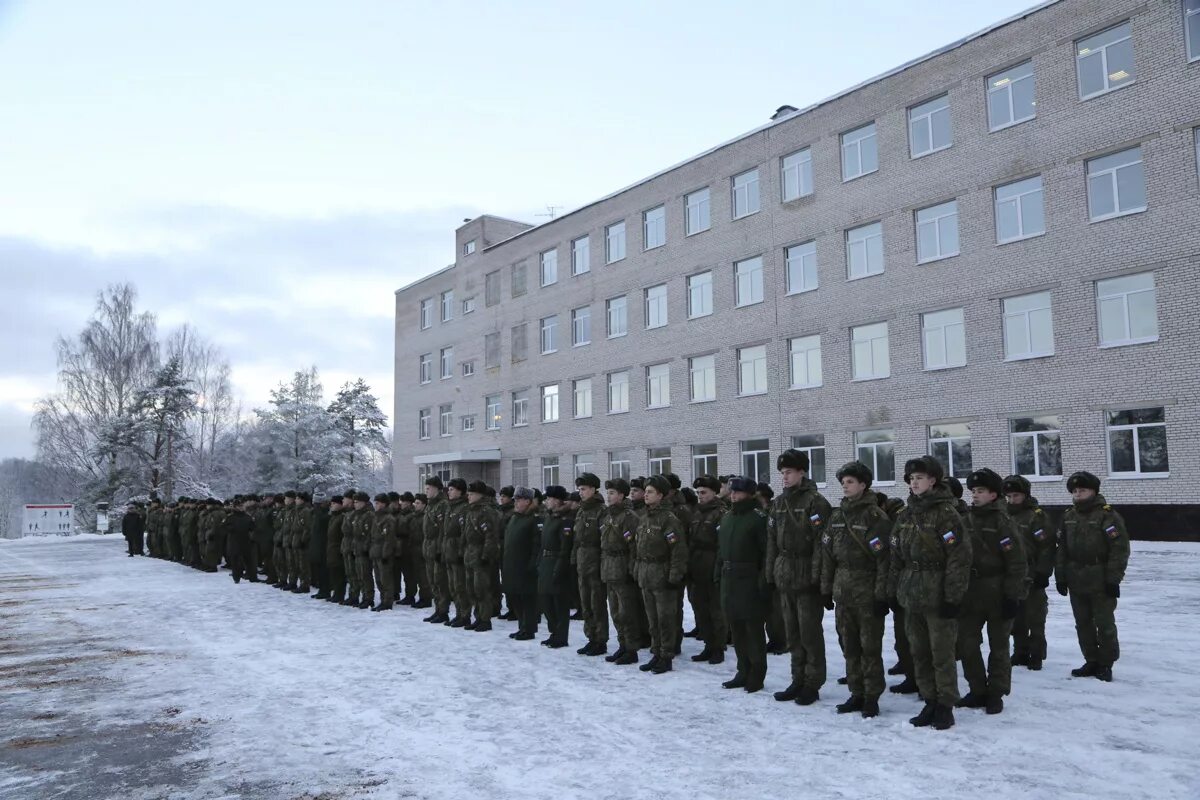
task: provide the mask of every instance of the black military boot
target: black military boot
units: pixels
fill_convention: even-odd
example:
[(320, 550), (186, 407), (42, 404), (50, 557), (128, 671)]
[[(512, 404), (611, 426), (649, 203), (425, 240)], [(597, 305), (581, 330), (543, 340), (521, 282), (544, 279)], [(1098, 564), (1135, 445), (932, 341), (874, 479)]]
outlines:
[(1111, 666), (1097, 666), (1095, 670), (1094, 677), (1104, 682), (1112, 682), (1113, 678)]
[(474, 630), (480, 621), (478, 620), (473, 621), (469, 618), (467, 618), (463, 626), (464, 630)]
[(638, 650), (626, 650), (622, 655), (612, 662), (616, 665), (626, 665), (637, 664), (639, 660)]
[(936, 730), (946, 730), (954, 726), (955, 722), (952, 706), (939, 704), (935, 706), (932, 725)]
[(518, 631), (512, 638), (520, 641), (531, 640), (535, 638), (535, 634), (531, 632), (525, 631)]
[(466, 626), (466, 621), (460, 617), (456, 617), (449, 622), (449, 626), (453, 628), (460, 628)]
[(640, 666), (639, 669), (644, 672), (648, 672), (655, 668), (655, 666), (661, 661), (660, 656), (654, 655), (649, 662)]
[(568, 641), (564, 638), (558, 638), (552, 637), (547, 646), (552, 649), (560, 649), (568, 646)]
[(848, 676), (843, 676), (837, 679), (837, 685), (848, 685)]
[(898, 675), (907, 674), (901, 663), (897, 662), (896, 664), (891, 667), (887, 670), (887, 675), (893, 676)]
[(746, 678), (744, 674), (738, 671), (733, 678), (721, 684), (723, 688), (730, 689), (742, 688), (746, 686)]
[(802, 687), (794, 681), (784, 690), (773, 693), (774, 699), (781, 702), (794, 701), (799, 695)]
[(879, 715), (879, 707), (878, 698), (864, 698), (861, 713), (862, 718), (872, 718)]
[(1034, 655), (1030, 655), (1026, 664), (1027, 669), (1034, 671), (1040, 671), (1043, 665), (1043, 661), (1042, 657)]
[(691, 661), (699, 663), (708, 660), (712, 654), (712, 649), (706, 646), (700, 653), (691, 657)]
[(1027, 666), (1030, 659), (1030, 654), (1026, 652), (1014, 652), (1011, 657), (1010, 661), (1012, 666)]
[(986, 701), (985, 709), (987, 714), (993, 715), (1002, 713), (1004, 706), (1003, 699), (1000, 694), (990, 694)]
[(935, 705), (931, 702), (926, 702), (922, 710), (914, 717), (909, 720), (912, 725), (916, 727), (925, 727), (931, 725), (933, 721), (935, 712)]
[(906, 676), (905, 680), (894, 686), (890, 687), (889, 691), (898, 694), (914, 694), (918, 692), (919, 688), (915, 680), (912, 676)]
[(372, 607), (372, 600), (364, 598), (358, 605), (357, 608), (362, 609), (368, 609)]
[(663, 658), (649, 671), (653, 674), (661, 674), (672, 671), (673, 667), (673, 659), (669, 658)]
[(755, 693), (762, 690), (764, 687), (766, 669), (764, 668), (754, 670), (747, 675), (744, 691), (748, 693)]
[(398, 605), (411, 606), (416, 602), (415, 597), (411, 596), (404, 596), (398, 601)]
[(708, 660), (709, 665), (718, 665), (723, 663), (725, 659), (725, 653), (723, 649), (713, 648)]
[(988, 699), (986, 695), (969, 691), (966, 695), (959, 699), (955, 705), (956, 707), (973, 709), (984, 708), (988, 703)]
[(626, 652), (626, 648), (621, 644), (614, 653), (605, 656), (605, 660), (609, 662), (615, 662), (623, 656)]
[(585, 618), (581, 610), (576, 610), (570, 615), (569, 619), (573, 621), (581, 621), (585, 619)]
[(813, 705), (819, 698), (819, 690), (805, 687), (800, 690), (795, 700), (796, 704), (804, 706)]
[(423, 609), (432, 607), (432, 600), (426, 598), (422, 598), (413, 603), (413, 607)]
[(476, 632), (486, 632), (492, 630), (492, 625), (490, 619), (486, 620), (477, 621), (472, 629)]
[(1092, 677), (1096, 676), (1097, 666), (1094, 662), (1088, 662), (1078, 668), (1071, 670), (1071, 675), (1074, 677)]
[(329, 593), (324, 589), (320, 589), (317, 594), (311, 595), (312, 599), (324, 600), (330, 597)]
[(786, 643), (770, 641), (767, 644), (767, 653), (770, 654), (779, 655), (789, 652)]
[(689, 631), (684, 632), (683, 635), (684, 638), (698, 638), (698, 628), (694, 628)]
[(864, 699), (860, 696), (852, 695), (844, 702), (835, 707), (838, 714), (844, 714), (862, 710), (864, 707)]
[(577, 650), (577, 654), (582, 655), (591, 655), (592, 642), (589, 642)]
[(352, 606), (357, 605), (358, 601), (357, 595), (348, 595), (347, 597), (340, 601), (340, 605), (345, 605)]

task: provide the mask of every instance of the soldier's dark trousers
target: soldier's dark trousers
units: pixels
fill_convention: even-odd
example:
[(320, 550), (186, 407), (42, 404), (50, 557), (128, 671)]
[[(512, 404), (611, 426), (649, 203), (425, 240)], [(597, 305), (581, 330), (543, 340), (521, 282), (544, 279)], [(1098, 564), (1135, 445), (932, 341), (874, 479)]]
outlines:
[(421, 601), (431, 600), (432, 594), (428, 571), (429, 566), (419, 548), (415, 548), (412, 557), (413, 582), (411, 590), (406, 586), (407, 594), (418, 596)]
[(835, 620), (846, 663), (847, 684), (852, 695), (867, 698), (879, 698), (885, 687), (884, 667), (882, 657), (882, 642), (884, 627), (884, 618), (876, 616), (871, 606), (850, 605), (838, 603), (835, 612)]
[(679, 590), (664, 588), (642, 590), (642, 596), (650, 629), (651, 653), (664, 659), (674, 659), (679, 634), (678, 619)]
[(537, 593), (529, 592), (521, 593), (507, 592), (509, 609), (517, 615), (518, 629), (522, 633), (537, 634), (540, 618)]
[(1082, 593), (1071, 591), (1070, 598), (1079, 645), (1085, 661), (1102, 666), (1111, 667), (1119, 657), (1119, 645), (1115, 614), (1117, 599), (1108, 597), (1104, 592), (1090, 593)]
[(329, 585), (329, 579), (325, 561), (323, 560), (309, 560), (309, 574), (311, 575), (312, 585), (328, 593)]
[(393, 600), (396, 601), (400, 600), (402, 596), (402, 584), (405, 590), (409, 588), (405, 580), (404, 559), (401, 557), (392, 557), (393, 575), (392, 584), (394, 592)]
[(377, 558), (373, 560), (374, 580), (379, 589), (379, 606), (383, 608), (393, 608), (395, 589), (393, 582), (393, 566), (391, 559)]
[(570, 615), (569, 598), (569, 593), (565, 587), (561, 591), (549, 593), (538, 593), (538, 600), (541, 612), (545, 615), (548, 629), (551, 637), (558, 641), (566, 643), (569, 637), (569, 619)]
[(278, 582), (287, 582), (287, 551), (280, 545), (276, 544), (273, 549), (273, 558), (275, 574)]
[(127, 535), (126, 537), (128, 553), (131, 555), (141, 555), (143, 552), (141, 539), (141, 535)]
[(375, 585), (372, 562), (368, 553), (359, 553), (356, 558), (356, 568), (358, 572), (359, 580), (359, 589), (361, 600), (374, 604), (375, 592)]
[(944, 619), (935, 611), (928, 612), (908, 610), (905, 622), (913, 659), (914, 677), (924, 700), (951, 707), (960, 699), (956, 656), (958, 619)]
[(177, 530), (168, 533), (167, 543), (168, 547), (168, 557), (173, 561), (180, 561), (182, 558), (182, 547), (180, 535)]
[(432, 579), (435, 609), (438, 614), (445, 616), (449, 616), (451, 598), (450, 581), (447, 565), (443, 561), (435, 560), (432, 565)]
[(399, 561), (399, 565), (401, 576), (397, 584), (398, 591), (405, 597), (413, 598), (417, 595), (419, 582), (417, 578), (415, 562), (419, 554), (414, 554), (414, 550), (420, 549), (415, 547), (409, 547), (407, 543)]
[(752, 684), (761, 682), (765, 677), (767, 669), (766, 637), (763, 620), (749, 621), (742, 620), (728, 623), (731, 634), (737, 662), (736, 668), (738, 674), (746, 678)]
[(250, 577), (249, 570), (253, 567), (250, 558), (250, 545), (248, 540), (231, 537), (229, 544), (229, 565), (233, 578), (237, 581)]
[(357, 564), (357, 559), (353, 553), (347, 553), (342, 555), (343, 563), (343, 568), (348, 585), (349, 593), (349, 597), (357, 599), (361, 594), (361, 576)]
[(346, 597), (347, 585), (347, 578), (344, 559), (339, 552), (327, 554), (328, 574), (328, 590), (331, 600), (340, 601)]
[(580, 608), (584, 616), (584, 631), (588, 642), (597, 643), (607, 646), (609, 639), (609, 620), (606, 587), (599, 577), (598, 562), (593, 573), (579, 575), (578, 591), (580, 600)]
[(894, 650), (899, 664), (905, 676), (913, 676), (912, 655), (906, 625), (906, 612), (901, 609), (893, 612), (894, 642)]
[(448, 565), (447, 570), (450, 592), (455, 608), (455, 619), (469, 620), (472, 608), (470, 586), (468, 582), (468, 570), (460, 558), (456, 563)]
[[(693, 610), (695, 622), (699, 637), (710, 651), (725, 651), (727, 647), (729, 632), (719, 598), (719, 584), (710, 579), (714, 572), (715, 558), (698, 558), (694, 555), (688, 568), (693, 578), (687, 585), (687, 594)], [(710, 555), (706, 551), (703, 556)]]
[(502, 585), (500, 576), (500, 572), (498, 564), (494, 564), (489, 567), (489, 573), (491, 584), (492, 612), (492, 616), (500, 616), (501, 610)]
[(1020, 607), (1013, 626), (1013, 646), (1014, 654), (1022, 656), (1032, 655), (1044, 659), (1047, 655), (1045, 627), (1048, 610), (1047, 594), (1045, 589), (1031, 587), (1025, 600)]
[(491, 579), (490, 566), (483, 565), (475, 567), (468, 568), (468, 579), (470, 583), (470, 594), (474, 607), (475, 620), (490, 627), (494, 603), (493, 589)]
[(608, 604), (617, 633), (618, 645), (629, 651), (636, 651), (642, 646), (640, 622), (638, 617), (642, 614), (640, 600), (640, 591), (633, 581), (626, 580), (606, 584)]
[(826, 667), (825, 644), (822, 623), (824, 608), (819, 594), (815, 592), (801, 592), (782, 590), (777, 593), (780, 600), (791, 661), (791, 679), (794, 684), (818, 691), (826, 681)]
[(312, 563), (310, 562), (304, 549), (297, 549), (293, 551), (295, 554), (295, 562), (296, 576), (299, 582), (299, 588), (304, 591), (309, 591), (312, 577), (311, 569)]
[(783, 617), (782, 606), (778, 591), (772, 583), (769, 588), (769, 606), (770, 612), (765, 622), (767, 638), (769, 643), (786, 643), (786, 631)]
[[(998, 600), (993, 607), (981, 607), (975, 603), (958, 619), (958, 654), (963, 666), (963, 674), (970, 692), (982, 696), (993, 694), (1007, 695), (1011, 687), (1011, 666), (1009, 643), (1012, 621), (1003, 618)], [(983, 632), (986, 627), (989, 651), (986, 669), (982, 655)]]

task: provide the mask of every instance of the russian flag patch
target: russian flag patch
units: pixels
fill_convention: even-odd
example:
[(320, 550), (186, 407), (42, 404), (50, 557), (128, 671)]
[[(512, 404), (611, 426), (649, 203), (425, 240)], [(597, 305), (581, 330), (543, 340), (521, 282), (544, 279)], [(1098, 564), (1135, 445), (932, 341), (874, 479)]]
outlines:
[(622, 534), (624, 541), (628, 541), (632, 540), (633, 536), (633, 532), (627, 530)]
[(872, 550), (877, 552), (883, 550), (883, 544), (879, 538), (875, 537), (870, 540), (868, 544)]
[(1045, 533), (1044, 529), (1038, 529), (1032, 533), (1033, 537), (1037, 540), (1043, 540), (1045, 537)]
[(951, 530), (946, 532), (942, 537), (944, 541), (947, 545), (952, 545), (957, 542), (957, 538), (955, 532)]
[(1105, 531), (1110, 539), (1115, 539), (1119, 537), (1119, 532), (1115, 525), (1111, 525), (1105, 529)]
[(1007, 551), (1011, 550), (1013, 545), (1011, 538), (1007, 537), (1001, 539), (999, 544), (1003, 551)]
[(810, 522), (815, 525), (819, 525), (821, 522), (821, 518), (819, 514), (814, 513), (810, 517)]
[(665, 536), (667, 542), (671, 544), (675, 544), (678, 540), (677, 534), (673, 531), (668, 531)]

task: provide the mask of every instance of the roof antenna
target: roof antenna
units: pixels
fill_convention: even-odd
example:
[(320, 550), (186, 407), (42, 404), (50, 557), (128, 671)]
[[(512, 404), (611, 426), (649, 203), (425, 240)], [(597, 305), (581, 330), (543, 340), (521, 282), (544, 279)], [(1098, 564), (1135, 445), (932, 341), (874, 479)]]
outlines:
[(538, 217), (547, 217), (552, 220), (556, 218), (558, 210), (564, 207), (563, 206), (553, 205), (546, 205), (547, 213), (534, 214)]

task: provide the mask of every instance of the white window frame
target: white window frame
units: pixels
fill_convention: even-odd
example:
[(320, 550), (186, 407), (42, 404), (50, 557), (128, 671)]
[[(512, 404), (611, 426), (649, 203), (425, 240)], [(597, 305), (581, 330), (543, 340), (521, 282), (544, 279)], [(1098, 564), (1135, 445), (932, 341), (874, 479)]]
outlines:
[(527, 389), (523, 391), (512, 393), (512, 427), (526, 427), (529, 423), (529, 394)]
[(1188, 63), (1200, 61), (1200, 0), (1184, 0), (1184, 31)]
[[(648, 473), (650, 476), (666, 474), (671, 471), (672, 465), (671, 448), (659, 446), (647, 448), (647, 459)], [(665, 456), (661, 454), (665, 452)]]
[(431, 439), (431, 408), (419, 409), (418, 416), (418, 436), (419, 440), (427, 440)]
[(539, 335), (540, 353), (543, 355), (551, 354), (557, 352), (556, 339), (558, 320), (558, 315), (556, 314), (545, 318), (541, 318), (539, 322)]
[(573, 380), (573, 418), (578, 419), (590, 418), (593, 414), (592, 399), (592, 378), (587, 378)]
[[(933, 433), (937, 424), (927, 426), (926, 430), (927, 436), (927, 452), (932, 455), (937, 444), (945, 444), (947, 453), (947, 463), (944, 467), (946, 475), (965, 479), (971, 470), (969, 465), (967, 470), (959, 470), (955, 468), (954, 443), (965, 441), (972, 447), (972, 431), (969, 423), (940, 423), (944, 425), (965, 425), (967, 429), (966, 435), (958, 435), (934, 437)], [(973, 465), (973, 451), (971, 460)]]
[[(1090, 222), (1097, 222), (1147, 211), (1148, 197), (1145, 178), (1145, 172), (1140, 145), (1131, 148), (1088, 160), (1086, 166), (1088, 204)], [(1121, 209), (1120, 183), (1117, 175), (1123, 170), (1134, 170), (1140, 172), (1143, 200), (1143, 204)], [(1114, 211), (1094, 216), (1091, 208), (1093, 197), (1093, 191), (1106, 190), (1111, 192)], [(1128, 154), (1129, 158), (1109, 167), (1093, 170), (1094, 166), (1099, 162)]]
[(472, 239), (464, 243), (463, 248), (463, 255), (465, 256), (473, 254), (476, 250), (476, 240)]
[[(850, 327), (852, 380), (856, 382), (884, 379), (890, 377), (890, 333), (888, 321)], [(859, 345), (867, 345), (865, 352), (870, 356), (869, 371), (860, 370), (859, 354), (865, 351)], [(880, 354), (878, 342), (882, 341), (882, 351)], [(882, 329), (882, 335), (868, 335), (875, 334)], [(877, 362), (882, 360), (882, 367)]]
[(688, 300), (688, 319), (695, 319), (712, 315), (714, 310), (713, 301), (713, 274), (711, 270), (688, 276), (687, 280)]
[(577, 454), (572, 456), (573, 468), (573, 478), (577, 479), (586, 472), (591, 472), (594, 462), (590, 460), (590, 454)]
[[(763, 395), (768, 393), (769, 387), (767, 369), (767, 349), (766, 344), (740, 348), (737, 349), (738, 367), (738, 396), (743, 397)], [(761, 350), (761, 356), (756, 352)]]
[[(791, 389), (808, 389), (823, 386), (823, 370), (820, 334), (789, 339), (789, 376)], [(802, 380), (797, 379), (802, 376)]]
[[(608, 414), (618, 414), (629, 413), (629, 370), (622, 370), (610, 373), (606, 377), (608, 398)], [(618, 390), (620, 394), (614, 395), (614, 390)]]
[[(1044, 183), (1042, 175), (1039, 174), (996, 186), (993, 191), (993, 209), (997, 244), (1001, 245), (1032, 238), (1046, 234), (1046, 222), (1044, 196)], [(1015, 209), (1019, 233), (1014, 236), (1002, 238), (1000, 229), (1001, 203), (1007, 204), (1011, 203)], [(1036, 195), (1042, 218), (1042, 227), (1040, 231), (1025, 232), (1026, 198)], [(1037, 181), (1037, 188), (1024, 188), (1011, 194), (1001, 197), (1005, 190), (1015, 190), (1019, 185)]]
[(553, 248), (539, 254), (540, 270), (540, 286), (543, 288), (557, 283), (558, 279), (557, 248)]
[[(878, 171), (879, 164), (876, 123), (873, 121), (857, 128), (847, 131), (840, 136), (840, 143), (842, 179), (843, 183), (851, 181)], [(872, 169), (866, 170), (863, 166), (863, 151), (864, 143), (869, 142), (874, 149), (875, 165)], [(852, 175), (849, 166), (852, 154), (857, 170)]]
[(572, 275), (577, 276), (590, 272), (590, 236), (586, 235), (571, 241)]
[[(933, 371), (961, 367), (966, 365), (965, 317), (963, 308), (953, 308), (922, 314), (922, 348), (925, 371)], [(957, 337), (961, 343), (961, 360), (951, 359), (951, 345), (952, 337)], [(943, 356), (940, 363), (935, 363), (931, 357), (931, 346), (935, 343), (939, 343)], [(939, 317), (957, 313), (956, 320), (942, 322)]]
[[(1097, 329), (1100, 348), (1108, 348), (1154, 342), (1158, 341), (1157, 294), (1155, 275), (1150, 271), (1096, 281), (1097, 313)], [(1140, 337), (1131, 336), (1132, 324), (1132, 313), (1130, 298), (1135, 296), (1149, 294), (1154, 312), (1154, 334)], [(1104, 306), (1106, 301), (1120, 301), (1125, 336), (1119, 339), (1105, 341), (1104, 336)], [(1148, 277), (1150, 282), (1149, 287), (1137, 288), (1125, 291), (1121, 291), (1106, 287), (1129, 279)]]
[(463, 299), (462, 304), (462, 313), (464, 316), (474, 312), (476, 307), (476, 300), (474, 296)]
[[(884, 250), (882, 220), (870, 223), (845, 230), (845, 239), (847, 280), (857, 280), (882, 274), (886, 271), (886, 261)], [(872, 240), (878, 240), (879, 261), (878, 268), (873, 270), (870, 258)], [(859, 253), (865, 268), (855, 275), (855, 255)]]
[[(811, 240), (784, 247), (785, 269), (785, 294), (792, 295), (818, 290), (819, 286), (819, 269), (817, 255), (816, 240)], [(794, 279), (794, 274), (799, 276), (799, 286)]]
[(584, 306), (571, 310), (572, 346), (577, 347), (587, 345), (591, 343), (590, 331), (591, 328), (590, 319), (591, 306)]
[(711, 229), (711, 192), (708, 186), (686, 195), (684, 199), (685, 207), (685, 236), (690, 236)]
[(446, 380), (453, 377), (453, 367), (454, 363), (453, 356), (453, 346), (441, 348), (439, 355), (440, 375), (440, 380)]
[[(989, 132), (996, 132), (1032, 120), (1036, 118), (1036, 80), (1032, 59), (986, 77)], [(1014, 101), (1014, 88), (1020, 83), (1027, 80), (1033, 83), (1033, 98), (1032, 109), (1029, 114), (1018, 118)], [(996, 125), (991, 115), (991, 98), (1001, 94), (1005, 95), (1009, 121)]]
[(475, 414), (467, 414), (461, 416), (461, 430), (464, 432), (473, 432), (475, 429)]
[(609, 471), (609, 478), (614, 479), (621, 478), (629, 481), (631, 475), (631, 460), (627, 451), (608, 451)]
[[(1009, 433), (1011, 464), (1013, 474), (1020, 474), (1032, 482), (1061, 480), (1062, 476), (1061, 454), (1062, 444), (1062, 424), (1060, 418), (1057, 428), (1044, 430), (1016, 432), (1012, 430), (1013, 422), (1017, 419), (1035, 419), (1039, 417), (1014, 417), (1009, 419)], [(1059, 473), (1042, 475), (1040, 471), (1041, 467), (1040, 456), (1039, 437), (1055, 434), (1059, 439), (1060, 467)], [(1033, 438), (1034, 473), (1029, 474), (1018, 473), (1016, 448), (1015, 443), (1018, 438)], [(1049, 417), (1057, 415), (1041, 415)]]
[(811, 150), (809, 146), (782, 157), (780, 163), (781, 185), (781, 194), (782, 202), (788, 202), (813, 194), (813, 168)]
[[(917, 264), (925, 264), (960, 255), (960, 240), (958, 226), (958, 215), (957, 200), (955, 199), (943, 203), (917, 210), (914, 214), (916, 230)], [(922, 229), (933, 229), (936, 253), (922, 255)], [(949, 225), (953, 225), (954, 248), (943, 250), (944, 245), (943, 238), (949, 238)]]
[(502, 414), (501, 410), (502, 402), (502, 395), (493, 395), (485, 396), (485, 430), (501, 430)]
[[(821, 488), (825, 488), (827, 484), (827, 471), (825, 434), (807, 434), (805, 435), (792, 435), (791, 440), (791, 447), (808, 455), (810, 464), (809, 477)], [(820, 444), (810, 444), (806, 440), (820, 438)], [(817, 450), (821, 451), (819, 462), (815, 455)], [(819, 463), (820, 474), (817, 473)]]
[(433, 317), (433, 297), (420, 300), (419, 329), (424, 330), (431, 328)]
[(544, 424), (558, 422), (560, 417), (559, 412), (559, 384), (556, 383), (542, 386), (540, 391), (541, 399), (541, 422)]
[(461, 367), (462, 377), (472, 377), (475, 373), (475, 367), (474, 360), (469, 360), (461, 363)]
[[(706, 475), (717, 476), (719, 467), (718, 454), (718, 446), (715, 442), (690, 446), (689, 451), (690, 452), (693, 478), (697, 478)], [(703, 447), (706, 452), (696, 452)], [(712, 469), (708, 469), (711, 459)]]
[[(758, 437), (758, 438), (739, 440), (739, 459), (741, 470), (744, 476), (748, 477), (757, 482), (765, 475), (769, 482), (770, 470), (770, 437)], [(750, 448), (758, 443), (766, 443), (759, 447)]]
[[(908, 126), (910, 146), (910, 158), (917, 159), (950, 148), (953, 144), (953, 133), (948, 93), (924, 102), (908, 109)], [(948, 140), (945, 144), (935, 145), (934, 125), (936, 116), (944, 114)], [(925, 122), (926, 131), (925, 142), (918, 143), (917, 124)], [(918, 149), (918, 144), (922, 145), (922, 149)]]
[[(623, 337), (628, 334), (628, 304), (627, 295), (606, 299), (606, 335), (608, 339)], [(619, 331), (614, 324), (614, 319), (619, 320), (620, 324)]]
[[(1074, 42), (1076, 54), (1076, 74), (1079, 97), (1081, 101), (1100, 96), (1132, 84), (1136, 83), (1136, 69), (1134, 64), (1130, 64), (1129, 80), (1115, 85), (1111, 81), (1111, 74), (1108, 65), (1108, 49), (1113, 46), (1132, 39), (1130, 22), (1128, 20)], [(1084, 60), (1097, 52), (1100, 54), (1101, 70), (1104, 80), (1103, 88), (1087, 94), (1083, 94), (1083, 84), (1081, 71)], [(1096, 50), (1089, 49), (1085, 52), (1081, 52), (1080, 48), (1083, 43), (1116, 31), (1122, 28), (1126, 29), (1125, 34), (1103, 44)]]
[(441, 404), (439, 407), (439, 437), (442, 438), (448, 437), (453, 435), (453, 404)]
[[(689, 358), (689, 402), (694, 403), (712, 402), (716, 400), (716, 366), (714, 354)], [(699, 385), (701, 392), (696, 391)]]
[(560, 472), (561, 465), (558, 456), (542, 456), (541, 461), (542, 483), (543, 487), (554, 485), (559, 485), (561, 473)]
[(427, 384), (432, 382), (432, 353), (420, 354), (419, 361), (419, 383), (422, 385)]
[(511, 463), (512, 479), (514, 486), (520, 487), (528, 485), (529, 481), (529, 467), (527, 458), (517, 459), (513, 458)]
[[(1055, 352), (1054, 343), (1053, 313), (1053, 299), (1050, 290), (1008, 297), (1002, 300), (1002, 309), (1004, 322), (1002, 331), (1005, 353), (1005, 361), (1016, 361), (1053, 356)], [(1050, 345), (1048, 350), (1036, 350), (1034, 346), (1031, 321), (1031, 314), (1046, 311), (1050, 336)], [(1009, 351), (1009, 335), (1010, 325), (1019, 321), (1024, 327), (1026, 340), (1029, 344), (1027, 353), (1014, 354)], [(1015, 301), (1044, 295), (1046, 299), (1045, 304), (1023, 310), (1009, 310), (1009, 304)]]
[(645, 326), (647, 330), (665, 327), (668, 323), (668, 307), (667, 284), (663, 283), (643, 289), (645, 322)]
[[(1106, 452), (1106, 461), (1109, 478), (1165, 478), (1170, 476), (1169, 463), (1169, 441), (1168, 445), (1168, 469), (1164, 471), (1142, 471), (1140, 447), (1141, 430), (1147, 428), (1163, 428), (1166, 437), (1166, 422), (1165, 407), (1149, 407), (1163, 410), (1163, 422), (1134, 423), (1113, 425), (1109, 417), (1109, 413), (1118, 413), (1122, 411), (1136, 411), (1147, 410), (1142, 408), (1134, 409), (1109, 409), (1104, 412)], [(1132, 432), (1135, 467), (1134, 471), (1117, 471), (1113, 470), (1112, 433), (1127, 430)]]
[(621, 220), (605, 227), (605, 252), (606, 264), (616, 263), (626, 258), (626, 236), (625, 221)]
[(646, 409), (664, 408), (670, 406), (670, 363), (660, 363), (646, 367)]
[(739, 308), (760, 304), (764, 301), (764, 276), (763, 257), (760, 255), (734, 262), (735, 292), (735, 306)]
[(441, 293), (441, 322), (447, 322), (452, 321), (453, 317), (454, 293), (452, 289)]
[(661, 205), (643, 212), (643, 248), (646, 252), (666, 245), (666, 226), (665, 205)]
[[(896, 464), (896, 436), (894, 428), (881, 428), (853, 432), (854, 458), (870, 468), (873, 476), (872, 486), (895, 486)], [(881, 477), (879, 449), (884, 446), (890, 446), (892, 451), (892, 459), (891, 472), (893, 477), (889, 480)], [(871, 434), (890, 434), (891, 439), (873, 442), (867, 441), (860, 441), (860, 437), (864, 437)], [(863, 448), (871, 451), (871, 463), (867, 464), (860, 459), (860, 452)]]
[(761, 209), (759, 174), (756, 167), (734, 176), (731, 180), (731, 198), (733, 214), (733, 219), (740, 219), (758, 213)]

